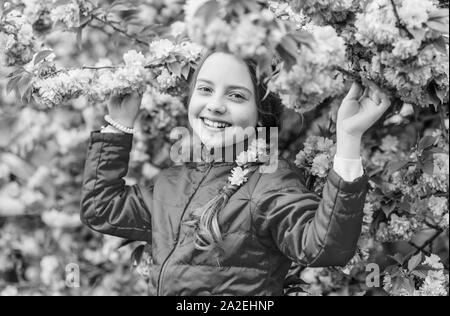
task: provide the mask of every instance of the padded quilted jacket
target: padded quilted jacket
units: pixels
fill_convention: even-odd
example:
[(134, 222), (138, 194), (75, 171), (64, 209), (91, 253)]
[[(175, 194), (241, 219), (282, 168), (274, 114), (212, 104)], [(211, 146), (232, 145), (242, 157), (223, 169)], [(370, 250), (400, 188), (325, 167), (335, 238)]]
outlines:
[(81, 212), (81, 221), (93, 230), (127, 239), (146, 242), (151, 245), (152, 264), (150, 270), (149, 295), (282, 295), (285, 277), (293, 261), (312, 267), (343, 266), (353, 257), (361, 230), (364, 204), (368, 181), (366, 173), (352, 182), (346, 182), (332, 168), (329, 172), (322, 199), (306, 189), (302, 170), (285, 160), (279, 160), (276, 173), (262, 173), (256, 167), (247, 181), (231, 198), (219, 216), (219, 223), (224, 239), (220, 261), (211, 253), (194, 249), (194, 227), (188, 222), (194, 210), (213, 198), (226, 183), (234, 164), (229, 162), (211, 162), (187, 163), (162, 170), (150, 186), (126, 185), (123, 177), (127, 174), (133, 135), (125, 134), (101, 133), (96, 131), (91, 134), (85, 167), (82, 191)]

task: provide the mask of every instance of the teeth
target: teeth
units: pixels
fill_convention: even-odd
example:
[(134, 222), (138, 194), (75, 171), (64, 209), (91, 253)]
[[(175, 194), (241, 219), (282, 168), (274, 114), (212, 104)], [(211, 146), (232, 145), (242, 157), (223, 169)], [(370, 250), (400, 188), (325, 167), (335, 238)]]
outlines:
[(229, 124), (216, 122), (209, 120), (205, 118), (203, 120), (207, 126), (213, 127), (216, 128), (224, 128), (228, 126), (229, 126)]

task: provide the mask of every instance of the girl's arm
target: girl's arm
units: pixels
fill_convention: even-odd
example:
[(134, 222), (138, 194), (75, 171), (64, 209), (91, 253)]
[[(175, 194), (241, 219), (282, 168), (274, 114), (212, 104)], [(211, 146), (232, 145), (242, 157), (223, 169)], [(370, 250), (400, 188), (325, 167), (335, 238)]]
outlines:
[[(337, 164), (335, 159), (335, 166), (330, 170), (321, 199), (315, 194), (306, 190), (301, 176), (297, 176), (289, 169), (281, 170), (272, 180), (270, 175), (265, 175), (261, 185), (263, 192), (257, 200), (255, 214), (258, 231), (267, 242), (274, 244), (281, 252), (294, 261), (311, 266), (345, 266), (354, 255), (362, 227), (363, 212), (367, 188), (368, 178), (365, 173), (355, 179), (353, 173), (357, 176), (358, 172), (344, 163)], [(358, 84), (354, 83), (338, 110), (337, 121), (337, 141), (336, 156), (349, 161), (360, 158), (361, 137), (366, 130), (382, 117), (391, 104), (388, 94), (371, 82), (366, 82), (367, 86), (365, 90)], [(268, 191), (263, 189), (278, 181), (281, 173), (282, 186)]]
[(152, 187), (141, 190), (139, 185), (127, 186), (123, 178), (127, 173), (133, 135), (123, 133), (106, 133), (92, 132), (85, 165), (82, 191), (81, 208), (81, 221), (93, 230), (103, 233), (132, 240), (151, 241), (151, 224), (150, 207), (152, 203)]
[(346, 181), (336, 173), (334, 169), (330, 170), (323, 192), (323, 198), (305, 189), (304, 182), (300, 174), (296, 174), (290, 169), (279, 170), (276, 175), (263, 175), (257, 187), (264, 188), (270, 187), (274, 183), (283, 183), (281, 187), (264, 190), (259, 196), (256, 202), (255, 214), (257, 230), (262, 241), (277, 248), (287, 257), (296, 262), (313, 267), (336, 266), (345, 266), (354, 255), (362, 226), (363, 210), (368, 180), (366, 174), (350, 182)]

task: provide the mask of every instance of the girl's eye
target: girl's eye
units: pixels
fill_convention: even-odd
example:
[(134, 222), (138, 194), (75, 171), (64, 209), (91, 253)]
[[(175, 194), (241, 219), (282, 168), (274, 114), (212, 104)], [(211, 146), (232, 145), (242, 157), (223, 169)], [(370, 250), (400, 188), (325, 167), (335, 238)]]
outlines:
[(203, 94), (208, 94), (212, 92), (212, 89), (209, 87), (203, 86), (201, 86), (196, 89)]
[(243, 94), (237, 93), (231, 93), (230, 95), (231, 99), (235, 100), (236, 101), (241, 102), (247, 100), (245, 96)]

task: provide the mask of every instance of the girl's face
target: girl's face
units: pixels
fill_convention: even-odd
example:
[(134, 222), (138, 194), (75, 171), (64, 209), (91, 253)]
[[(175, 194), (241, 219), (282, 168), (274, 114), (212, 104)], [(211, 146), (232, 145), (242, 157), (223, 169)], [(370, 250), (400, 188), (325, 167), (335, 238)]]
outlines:
[(188, 107), (188, 115), (190, 124), (194, 132), (206, 146), (210, 148), (214, 147), (216, 148), (229, 146), (233, 144), (233, 136), (248, 127), (256, 127), (258, 120), (258, 113), (255, 98), (255, 91), (249, 70), (245, 62), (230, 54), (222, 53), (217, 52), (208, 57), (204, 62), (198, 74)]

